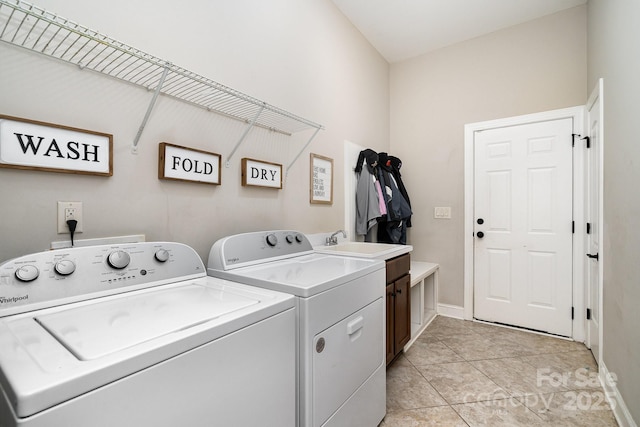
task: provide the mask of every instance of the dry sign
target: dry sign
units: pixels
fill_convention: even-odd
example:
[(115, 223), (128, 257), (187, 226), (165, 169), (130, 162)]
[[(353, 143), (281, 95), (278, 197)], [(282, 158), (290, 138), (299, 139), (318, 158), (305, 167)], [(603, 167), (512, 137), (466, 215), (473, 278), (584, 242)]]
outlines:
[(282, 165), (279, 164), (261, 161), (248, 158), (242, 158), (242, 186), (254, 186), (281, 189), (282, 187)]
[(214, 185), (219, 185), (221, 181), (221, 156), (218, 154), (175, 145), (163, 142), (159, 144), (159, 164), (158, 175), (159, 179), (163, 179), (183, 181), (190, 181)]
[(112, 135), (53, 124), (0, 115), (0, 167), (43, 170), (57, 172), (111, 176), (113, 172)]

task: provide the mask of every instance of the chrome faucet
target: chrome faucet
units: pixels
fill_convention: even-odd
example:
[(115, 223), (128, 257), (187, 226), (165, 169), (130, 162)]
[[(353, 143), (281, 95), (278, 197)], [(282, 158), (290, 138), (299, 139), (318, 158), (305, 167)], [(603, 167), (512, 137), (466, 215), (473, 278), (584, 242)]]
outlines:
[(326, 245), (338, 245), (337, 234), (342, 233), (343, 237), (346, 238), (347, 236), (346, 232), (343, 230), (339, 230), (335, 232), (331, 235), (332, 236), (326, 238)]

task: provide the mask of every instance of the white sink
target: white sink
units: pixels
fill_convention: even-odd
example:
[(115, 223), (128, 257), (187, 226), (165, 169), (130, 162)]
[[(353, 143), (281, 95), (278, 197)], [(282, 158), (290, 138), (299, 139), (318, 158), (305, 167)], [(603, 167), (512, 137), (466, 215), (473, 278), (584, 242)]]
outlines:
[(332, 254), (344, 256), (350, 256), (386, 260), (412, 251), (412, 246), (407, 245), (376, 243), (360, 242), (347, 242), (336, 245), (328, 246), (320, 246), (314, 247), (314, 251), (321, 253)]

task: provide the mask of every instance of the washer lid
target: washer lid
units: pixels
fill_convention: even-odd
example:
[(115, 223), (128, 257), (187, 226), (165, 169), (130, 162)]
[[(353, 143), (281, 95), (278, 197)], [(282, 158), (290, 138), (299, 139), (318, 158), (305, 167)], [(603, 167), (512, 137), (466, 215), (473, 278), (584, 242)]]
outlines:
[(15, 417), (24, 418), (89, 392), (208, 343), (213, 342), (284, 311), (294, 309), (295, 303), (293, 296), (209, 277), (180, 282), (0, 318), (0, 413), (12, 404)]
[(124, 349), (216, 318), (257, 303), (259, 300), (197, 284), (191, 284), (177, 288), (159, 290), (153, 293), (136, 295), (128, 298), (102, 302), (35, 317), (36, 321), (51, 334), (79, 360), (93, 360)]

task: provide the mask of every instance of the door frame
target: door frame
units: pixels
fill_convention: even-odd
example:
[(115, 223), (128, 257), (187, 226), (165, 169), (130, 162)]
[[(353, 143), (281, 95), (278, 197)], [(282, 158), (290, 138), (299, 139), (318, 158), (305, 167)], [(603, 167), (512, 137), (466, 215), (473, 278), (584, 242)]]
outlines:
[(344, 181), (344, 222), (343, 229), (347, 234), (348, 241), (360, 241), (364, 239), (356, 235), (356, 201), (355, 197), (357, 185), (357, 177), (355, 171), (355, 166), (359, 157), (359, 153), (367, 148), (348, 140), (344, 140), (344, 167), (343, 171)]
[[(590, 96), (585, 107), (585, 127), (590, 130), (590, 121), (587, 119), (591, 108), (596, 101), (600, 103), (599, 117), (600, 131), (598, 144), (596, 148), (598, 149), (598, 175), (597, 190), (599, 194), (598, 201), (598, 227), (597, 225), (599, 247), (598, 249), (599, 259), (597, 263), (598, 269), (598, 309), (599, 317), (598, 340), (598, 355), (594, 355), (597, 359), (598, 366), (602, 366), (603, 359), (603, 281), (604, 243), (603, 245), (604, 233), (604, 204), (603, 200), (604, 192), (604, 107), (604, 79), (600, 78), (597, 83)], [(590, 307), (590, 283), (586, 283), (586, 302)], [(591, 336), (585, 331), (585, 342), (590, 349), (591, 347)], [(585, 236), (585, 247), (588, 253), (589, 250), (587, 238)], [(587, 282), (587, 276), (585, 270), (585, 282)], [(585, 210), (590, 208), (585, 203)], [(585, 178), (586, 176), (586, 166), (585, 168)], [(586, 262), (584, 267), (587, 268)]]
[(474, 136), (476, 132), (498, 128), (560, 119), (571, 118), (573, 125), (573, 133), (579, 135), (574, 138), (575, 145), (573, 152), (573, 219), (575, 223), (575, 230), (572, 247), (573, 275), (573, 300), (574, 314), (572, 331), (572, 338), (577, 341), (585, 341), (586, 319), (586, 303), (587, 293), (584, 279), (585, 257), (585, 234), (578, 231), (586, 228), (584, 209), (585, 192), (584, 173), (584, 161), (585, 149), (584, 145), (578, 142), (580, 137), (585, 134), (585, 119), (586, 111), (585, 106), (577, 106), (568, 108), (468, 124), (465, 125), (464, 148), (464, 165), (465, 169), (464, 188), (465, 207), (464, 228), (464, 319), (473, 320), (474, 235), (474, 224)]

